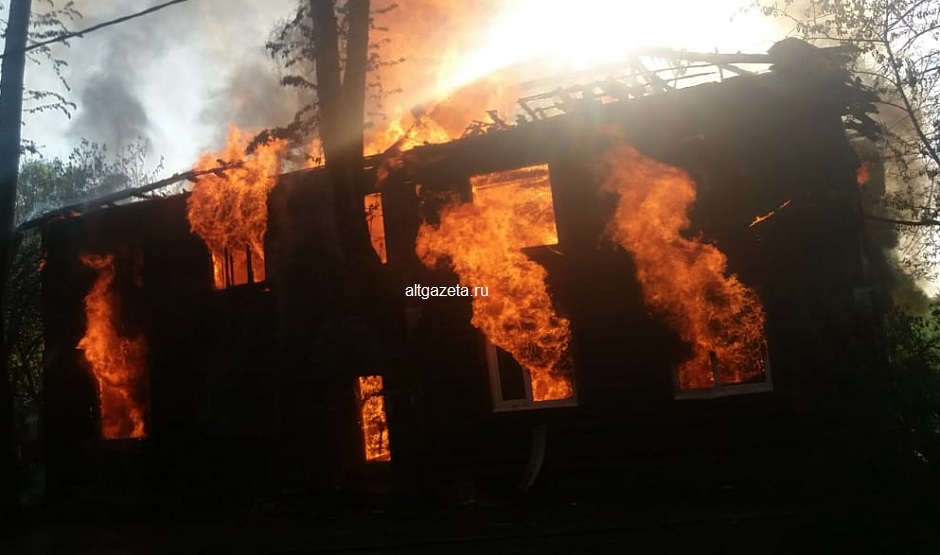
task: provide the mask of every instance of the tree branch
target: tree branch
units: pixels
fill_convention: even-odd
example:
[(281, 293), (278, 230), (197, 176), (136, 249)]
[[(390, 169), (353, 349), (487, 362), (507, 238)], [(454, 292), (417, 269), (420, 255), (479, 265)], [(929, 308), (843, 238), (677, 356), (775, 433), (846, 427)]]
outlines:
[[(909, 116), (916, 134), (923, 144), (924, 149), (930, 157), (935, 163), (940, 164), (940, 157), (928, 138), (927, 138), (913, 107), (909, 97), (903, 87), (898, 87), (897, 90)], [(898, 68), (897, 58), (890, 43), (886, 41), (885, 46), (888, 58), (887, 62), (897, 82), (902, 83), (903, 79)]]
[(883, 217), (869, 214), (863, 214), (863, 218), (867, 219), (897, 225), (913, 227), (925, 227), (940, 226), (940, 220), (933, 219), (915, 220), (906, 220)]

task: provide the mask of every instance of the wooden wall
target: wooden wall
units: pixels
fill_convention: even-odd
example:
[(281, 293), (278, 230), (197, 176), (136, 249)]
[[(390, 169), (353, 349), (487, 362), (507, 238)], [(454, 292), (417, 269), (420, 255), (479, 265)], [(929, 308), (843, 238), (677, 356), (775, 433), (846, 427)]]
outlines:
[[(454, 274), (421, 266), (412, 249), (417, 228), (452, 197), (469, 200), (469, 175), (549, 162), (560, 242), (556, 250), (533, 249), (530, 256), (549, 271), (549, 287), (558, 310), (572, 320), (578, 407), (493, 413), (481, 334), (470, 325), (469, 299), (411, 300), (399, 318), (410, 323), (409, 339), (387, 357), (385, 368), (394, 468), (403, 489), (476, 482), (480, 488), (507, 491), (519, 481), (529, 457), (533, 428), (548, 425), (548, 448), (538, 487), (561, 494), (611, 493), (611, 487), (696, 486), (738, 481), (752, 484), (813, 473), (824, 449), (871, 424), (859, 405), (872, 398), (858, 377), (875, 371), (879, 354), (870, 317), (855, 301), (854, 289), (863, 285), (855, 163), (837, 112), (811, 90), (794, 90), (774, 75), (722, 83), (591, 109), (499, 133), (413, 149), (382, 187), (389, 257), (386, 287), (403, 295), (407, 284), (454, 284)], [(312, 372), (309, 357), (326, 301), (316, 288), (333, 278), (329, 261), (335, 258), (335, 227), (322, 171), (285, 175), (270, 197), (266, 284), (213, 292), (208, 252), (186, 223), (184, 197), (150, 201), (51, 223), (43, 230), (47, 261), (43, 279), (47, 328), (46, 429), (51, 482), (65, 484), (89, 475), (102, 445), (96, 431), (94, 386), (76, 345), (84, 330), (82, 300), (94, 277), (77, 259), (78, 252), (141, 253), (145, 284), (137, 289), (120, 277), (134, 325), (144, 330), (151, 345), (152, 412), (149, 438), (132, 446), (165, 475), (213, 477), (221, 483), (238, 475), (315, 474), (318, 454), (332, 439), (327, 401), (339, 393)], [(774, 392), (704, 400), (675, 400), (669, 370), (684, 348), (674, 333), (645, 309), (629, 255), (606, 244), (601, 237), (614, 200), (597, 192), (596, 158), (608, 140), (598, 131), (612, 126), (645, 155), (686, 170), (698, 184), (699, 199), (692, 214), (695, 231), (727, 253), (731, 270), (759, 292), (767, 312)], [(774, 217), (750, 229), (751, 220), (790, 199), (791, 204)], [(343, 435), (359, 433), (351, 420), (343, 423)]]

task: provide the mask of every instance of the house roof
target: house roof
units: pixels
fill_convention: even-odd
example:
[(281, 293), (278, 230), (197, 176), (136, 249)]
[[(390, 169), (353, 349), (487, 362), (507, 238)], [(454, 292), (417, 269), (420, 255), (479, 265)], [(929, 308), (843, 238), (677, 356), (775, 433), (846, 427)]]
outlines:
[[(490, 112), (491, 122), (474, 121), (467, 129), (463, 137), (443, 144), (428, 144), (414, 148), (411, 152), (431, 155), (461, 146), (475, 137), (497, 133), (503, 133), (565, 115), (585, 104), (611, 104), (632, 101), (710, 85), (723, 85), (744, 78), (805, 76), (807, 55), (817, 51), (822, 62), (808, 65), (816, 70), (837, 67), (845, 71), (846, 52), (842, 47), (818, 49), (794, 38), (776, 44), (765, 54), (743, 54), (699, 53), (661, 49), (642, 50), (623, 63), (531, 80), (523, 84), (523, 89), (531, 93), (517, 101), (519, 113), (514, 123), (510, 124)], [(147, 200), (161, 196), (157, 191), (184, 181), (196, 181), (201, 175), (218, 174), (239, 166), (240, 162), (220, 162), (219, 167), (181, 172), (152, 183), (67, 205), (45, 213), (18, 226), (16, 231), (23, 232), (61, 218), (83, 215), (134, 200)], [(385, 152), (363, 158), (367, 167), (375, 167), (395, 152), (396, 144)], [(313, 168), (288, 173), (307, 173), (319, 169)], [(795, 55), (801, 63), (793, 64)]]

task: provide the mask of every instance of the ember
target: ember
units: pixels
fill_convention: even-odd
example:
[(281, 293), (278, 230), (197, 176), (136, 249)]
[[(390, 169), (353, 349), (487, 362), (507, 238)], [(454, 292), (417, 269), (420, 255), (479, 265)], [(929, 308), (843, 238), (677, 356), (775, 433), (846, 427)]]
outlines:
[(762, 215), (756, 216), (753, 221), (749, 224), (749, 228), (754, 226), (774, 216), (776, 213), (790, 205), (791, 201), (787, 200), (775, 209), (771, 210), (766, 213)]
[(212, 257), (215, 288), (220, 289), (234, 285), (265, 281), (263, 240), (267, 227), (267, 196), (280, 169), (280, 157), (286, 145), (285, 141), (274, 141), (258, 147), (250, 157), (244, 153), (251, 137), (246, 133), (232, 127), (225, 150), (217, 154), (204, 154), (198, 162), (195, 169), (202, 170), (218, 167), (221, 161), (236, 162), (236, 166), (224, 172), (204, 176), (194, 185), (187, 203), (191, 229), (205, 241)]
[(360, 419), (364, 442), (365, 457), (367, 461), (389, 461), (391, 457), (389, 443), (387, 422), (384, 399), (382, 391), (384, 386), (382, 376), (359, 376), (358, 381), (358, 389), (357, 394), (360, 410)]
[(87, 323), (86, 333), (77, 346), (84, 354), (91, 367), (98, 389), (101, 416), (102, 436), (106, 439), (140, 438), (146, 436), (145, 415), (148, 410), (146, 395), (147, 346), (143, 337), (127, 338), (121, 336), (118, 331), (118, 298), (111, 288), (116, 274), (113, 255), (84, 255), (80, 258), (84, 264), (98, 272), (98, 277), (84, 300)]
[(764, 310), (756, 293), (726, 271), (727, 257), (714, 246), (682, 236), (691, 224), (687, 213), (697, 198), (695, 184), (685, 172), (645, 157), (629, 146), (618, 144), (610, 149), (604, 158), (607, 175), (603, 188), (620, 196), (614, 217), (608, 226), (608, 236), (632, 254), (637, 268), (637, 276), (647, 304), (662, 315), (692, 349), (692, 355), (680, 364), (678, 371), (679, 386), (684, 389), (711, 387), (720, 384), (740, 383), (759, 377), (763, 372)]
[(570, 378), (569, 346), (571, 337), (570, 321), (556, 314), (547, 287), (545, 269), (524, 255), (523, 248), (557, 243), (548, 169), (545, 165), (472, 177), (474, 202), (452, 207), (442, 212), (439, 226), (422, 225), (416, 241), (416, 252), (424, 264), (430, 267), (447, 257), (463, 283), (487, 283), (490, 295), (473, 297), (473, 316), (471, 322), (495, 345), (510, 353), (529, 374), (533, 399), (537, 402), (571, 398), (574, 394)]

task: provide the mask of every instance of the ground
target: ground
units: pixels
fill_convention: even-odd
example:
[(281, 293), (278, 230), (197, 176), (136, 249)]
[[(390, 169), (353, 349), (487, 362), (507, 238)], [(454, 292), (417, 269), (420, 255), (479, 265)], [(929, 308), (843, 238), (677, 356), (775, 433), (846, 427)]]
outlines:
[(791, 501), (784, 504), (717, 493), (694, 499), (645, 499), (638, 495), (620, 502), (592, 503), (552, 500), (518, 500), (485, 506), (423, 507), (394, 505), (382, 500), (357, 501), (336, 509), (321, 508), (313, 497), (301, 502), (259, 498), (244, 503), (192, 506), (186, 504), (151, 506), (108, 499), (30, 509), (25, 523), (0, 552), (40, 554), (73, 553), (361, 553), (409, 554), (456, 553), (650, 553), (725, 552), (940, 553), (940, 537), (933, 529), (939, 515), (921, 509), (899, 512), (886, 506), (870, 509), (856, 503)]

